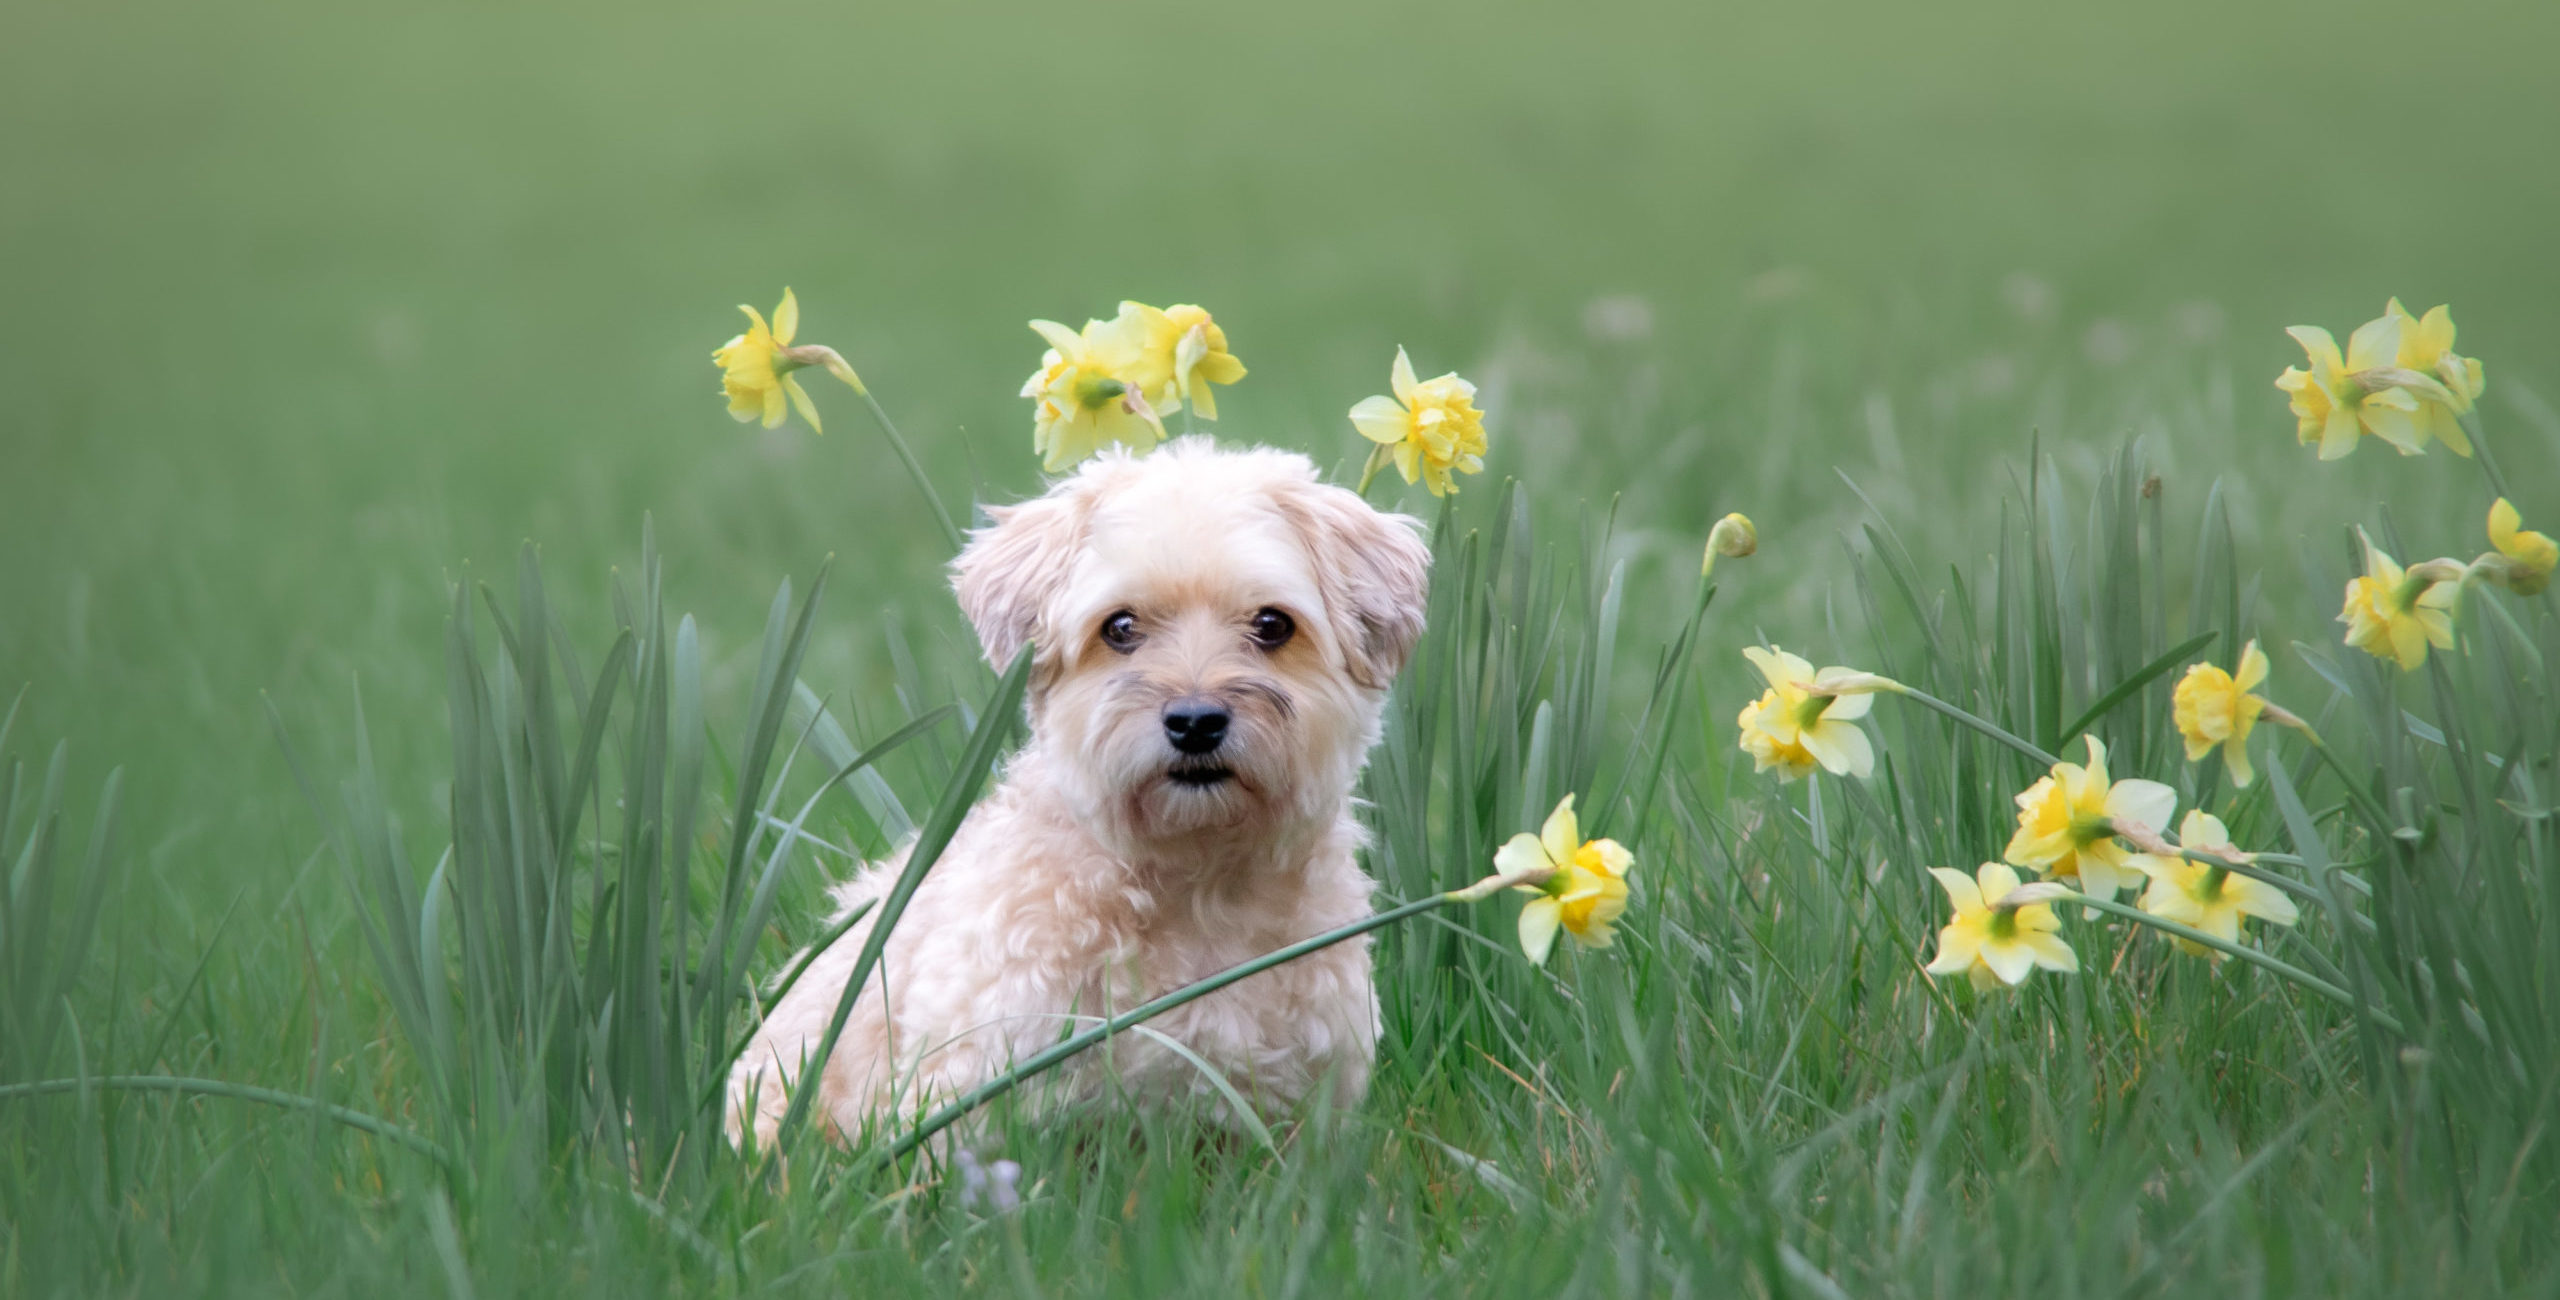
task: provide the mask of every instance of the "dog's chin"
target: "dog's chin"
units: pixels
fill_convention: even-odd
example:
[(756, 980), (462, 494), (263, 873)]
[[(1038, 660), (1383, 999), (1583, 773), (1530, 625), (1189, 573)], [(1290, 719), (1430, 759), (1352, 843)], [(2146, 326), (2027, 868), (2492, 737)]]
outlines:
[(1238, 826), (1256, 817), (1261, 804), (1254, 782), (1230, 765), (1210, 759), (1182, 758), (1166, 765), (1138, 791), (1137, 803), (1147, 830), (1158, 835), (1173, 835)]

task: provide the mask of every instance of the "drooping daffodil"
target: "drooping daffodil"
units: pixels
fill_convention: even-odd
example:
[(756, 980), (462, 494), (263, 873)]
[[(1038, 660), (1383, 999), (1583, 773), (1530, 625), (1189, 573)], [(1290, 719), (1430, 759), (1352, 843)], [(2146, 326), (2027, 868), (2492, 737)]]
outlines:
[(1388, 457), (1408, 484), (1422, 482), (1434, 496), (1445, 496), (1455, 489), (1452, 475), (1480, 473), (1488, 446), (1481, 412), (1474, 406), (1475, 386), (1453, 372), (1419, 382), (1406, 353), (1400, 346), (1391, 370), (1391, 395), (1369, 396), (1350, 410), (1349, 417), (1360, 434), (1380, 447), (1363, 478), (1363, 489), (1380, 456)]
[(1924, 969), (1932, 975), (1967, 974), (1977, 991), (2021, 984), (2038, 968), (2068, 973), (2079, 969), (2075, 952), (2057, 935), (2060, 925), (2049, 899), (2066, 894), (2056, 886), (2022, 886), (2017, 872), (2004, 863), (1983, 863), (1972, 877), (1950, 868), (1929, 869), (1946, 891), (1955, 910), (1951, 921), (1939, 931), (1937, 953)]
[(1746, 515), (1736, 512), (1726, 514), (1712, 526), (1702, 562), (1702, 578), (1711, 576), (1719, 558), (1746, 558), (1756, 553), (1758, 546), (1756, 527)]
[(2430, 646), (2445, 650), (2453, 646), (2452, 612), (2460, 593), (2459, 580), (2448, 580), (2434, 561), (2406, 570), (2368, 539), (2364, 542), (2366, 573), (2348, 581), (2339, 621), (2348, 625), (2343, 642), (2398, 665), (2404, 671), (2414, 671), (2424, 664)]
[(2560, 543), (2547, 534), (2522, 528), (2520, 512), (2508, 499), (2501, 497), (2494, 503), (2488, 515), (2487, 532), (2493, 547), (2504, 562), (2495, 566), (2502, 579), (2514, 594), (2529, 596), (2541, 592), (2560, 563)]
[(764, 428), (778, 427), (795, 408), (815, 433), (823, 431), (817, 407), (791, 372), (810, 366), (822, 366), (859, 392), (865, 388), (851, 367), (834, 350), (818, 345), (793, 345), (800, 321), (800, 309), (792, 290), (787, 286), (770, 322), (752, 306), (741, 304), (739, 309), (751, 320), (748, 330), (715, 350), (711, 357), (722, 369), (722, 384), (732, 417), (742, 423), (760, 418)]
[(2112, 898), (2120, 889), (2141, 883), (2140, 871), (2129, 862), (2133, 853), (2117, 841), (2119, 823), (2130, 822), (2156, 834), (2173, 816), (2178, 796), (2170, 786), (2144, 779), (2110, 780), (2103, 743), (2092, 734), (2086, 738), (2089, 763), (2055, 762), (2049, 773), (2016, 797), (2019, 825), (2003, 854), (2007, 862), (2039, 871), (2050, 879), (2076, 879), (2082, 891), (2094, 897)]
[[(2242, 918), (2253, 916), (2276, 925), (2295, 925), (2299, 912), (2290, 898), (2272, 885), (2216, 865), (2179, 856), (2142, 854), (2134, 862), (2151, 880), (2139, 903), (2143, 911), (2206, 933), (2227, 943), (2238, 944)], [(2180, 847), (2240, 861), (2247, 858), (2229, 843), (2229, 833), (2220, 820), (2200, 810), (2189, 810), (2179, 827)], [(2182, 951), (2220, 961), (2227, 954), (2182, 937), (2171, 936)]]
[(1635, 864), (1631, 853), (1612, 839), (1581, 840), (1572, 795), (1564, 796), (1536, 834), (1519, 833), (1497, 851), (1493, 862), (1497, 872), (1506, 877), (1528, 876), (1531, 880), (1514, 888), (1531, 896), (1519, 917), (1519, 941), (1530, 961), (1543, 965), (1560, 930), (1585, 947), (1606, 948), (1614, 941), (1614, 924), (1626, 909), (1629, 894), (1626, 878)]
[(2431, 308), (2421, 317), (2412, 317), (2396, 297), (2387, 302), (2386, 315), (2398, 324), (2397, 368), (2434, 379), (2436, 387), (2419, 386), (2410, 390), (2421, 400), (2417, 419), (2424, 433), (2437, 439), (2458, 455), (2470, 457), (2473, 449), (2458, 417), (2468, 412), (2485, 388), (2484, 370), (2479, 360), (2459, 356), (2452, 351), (2457, 331), (2445, 304)]
[(1035, 400), (1034, 450), (1042, 456), (1044, 469), (1056, 473), (1079, 463), (1115, 443), (1143, 453), (1166, 438), (1161, 419), (1145, 395), (1145, 338), (1135, 318), (1126, 313), (1110, 322), (1091, 320), (1080, 333), (1054, 321), (1034, 320), (1029, 326), (1051, 344), (1039, 370), (1025, 382), (1020, 395)]
[(1870, 776), (1874, 762), (1871, 743), (1855, 722), (1871, 710), (1874, 692), (1901, 689), (1897, 682), (1837, 665), (1816, 671), (1805, 659), (1772, 646), (1744, 648), (1743, 653), (1767, 684), (1767, 690), (1738, 714), (1739, 747), (1754, 756), (1756, 772), (1778, 767), (1786, 780), (1808, 776), (1817, 765), (1835, 775)]
[(2185, 744), (2187, 761), (2195, 762), (2220, 745), (2235, 787), (2247, 788), (2255, 777), (2245, 746), (2251, 731), (2269, 703), (2253, 692), (2268, 677), (2269, 661), (2254, 639), (2244, 647), (2236, 674), (2207, 661), (2191, 665), (2173, 691), (2173, 721)]
[(2424, 431), (2418, 419), (2419, 399), (2405, 387), (2389, 384), (2368, 387), (2367, 380), (2396, 367), (2401, 334), (2397, 320), (2387, 315), (2358, 328), (2351, 336), (2344, 357), (2328, 330), (2313, 326), (2293, 326), (2287, 331), (2305, 350), (2310, 369), (2288, 367), (2274, 383), (2290, 396), (2299, 443), (2318, 443), (2320, 460), (2334, 460), (2353, 453), (2363, 433), (2380, 437), (2408, 455), (2423, 451)]
[(1130, 321), (1141, 337), (1139, 355), (1131, 376), (1161, 419), (1187, 407), (1200, 418), (1216, 420), (1217, 410), (1212, 385), (1232, 385), (1246, 376), (1246, 367), (1228, 351), (1227, 335), (1204, 308), (1186, 303), (1160, 309), (1141, 303), (1125, 301), (1120, 306), (1122, 319)]

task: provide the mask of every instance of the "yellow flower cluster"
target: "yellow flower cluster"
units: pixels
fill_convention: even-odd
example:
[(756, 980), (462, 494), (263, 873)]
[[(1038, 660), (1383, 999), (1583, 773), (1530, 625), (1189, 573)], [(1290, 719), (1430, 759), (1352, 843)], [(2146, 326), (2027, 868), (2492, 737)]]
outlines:
[(1050, 345), (1038, 370), (1025, 382), (1020, 395), (1035, 400), (1034, 447), (1051, 473), (1067, 469), (1115, 443), (1142, 452), (1165, 439), (1163, 418), (1188, 406), (1200, 418), (1217, 418), (1212, 385), (1231, 384), (1245, 376), (1245, 367), (1228, 351), (1226, 336), (1206, 310), (1189, 304), (1163, 309), (1125, 300), (1112, 320), (1089, 320), (1080, 332), (1046, 319), (1029, 323)]
[[(2224, 945), (2220, 949), (2172, 935), (2180, 950), (2220, 961), (2240, 940), (2245, 917), (2290, 927), (2299, 917), (2293, 902), (2275, 887), (2232, 868), (2254, 859), (2231, 845), (2223, 822), (2197, 809), (2187, 812), (2173, 846), (2159, 832), (2175, 802), (2175, 793), (2157, 782), (2109, 779), (2102, 744), (2089, 736), (2089, 764), (2056, 763), (2051, 774), (2017, 797), (2021, 821), (2001, 863), (1985, 863), (1972, 878), (1946, 868), (1930, 868), (1953, 902), (1954, 916), (1939, 933), (1937, 952), (1925, 968), (1931, 975), (1969, 974), (1977, 990), (2020, 985), (2036, 968), (2070, 972), (2078, 967), (2050, 904), (2071, 894), (2054, 879), (2076, 876), (2084, 897), (2110, 900), (2123, 885), (2147, 883), (2137, 904), (2142, 911), (2200, 932)], [(2011, 864), (2044, 870), (2049, 881), (2022, 886)], [(2221, 860), (2197, 861), (2190, 852)]]
[(2442, 304), (2413, 319), (2394, 297), (2382, 315), (2354, 330), (2343, 355), (2330, 332), (2315, 326), (2295, 326), (2286, 331), (2304, 348), (2309, 369), (2288, 367), (2274, 383), (2289, 395), (2299, 442), (2318, 445), (2321, 460), (2339, 459), (2353, 452), (2364, 435), (2378, 436), (2405, 454), (2421, 454), (2429, 437), (2468, 457), (2473, 451), (2458, 417), (2468, 413), (2486, 385), (2480, 362), (2454, 354), (2455, 325)]

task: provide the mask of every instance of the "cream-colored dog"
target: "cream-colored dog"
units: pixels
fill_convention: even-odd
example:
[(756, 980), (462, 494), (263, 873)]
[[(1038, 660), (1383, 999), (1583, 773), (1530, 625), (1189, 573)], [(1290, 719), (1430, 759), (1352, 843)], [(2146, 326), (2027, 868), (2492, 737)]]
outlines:
[[(1100, 1017), (1369, 913), (1372, 883), (1354, 860), (1365, 834), (1349, 813), (1353, 783), (1378, 736), (1385, 693), (1422, 629), (1429, 553), (1407, 518), (1379, 513), (1292, 453), (1218, 450), (1205, 439), (1183, 439), (1140, 458), (1107, 453), (1033, 501), (993, 512), (954, 564), (957, 599), (996, 666), (1033, 644), (1029, 737), (915, 893), (831, 1058), (817, 1071), (818, 1112), (839, 1132), (949, 1097)], [(1292, 1105), (1328, 1076), (1342, 1102), (1364, 1093), (1379, 1027), (1365, 937), (1289, 962), (1150, 1022), (1260, 1103)], [(866, 919), (822, 952), (761, 1027), (732, 1073), (730, 1136), (769, 1142), (824, 1033), (871, 926)], [(1152, 1036), (1136, 1033), (1073, 1061), (1040, 1096), (1050, 1101), (1120, 1090), (1139, 1098), (1209, 1095), (1199, 1068)], [(890, 890), (904, 853), (837, 887), (839, 915)]]

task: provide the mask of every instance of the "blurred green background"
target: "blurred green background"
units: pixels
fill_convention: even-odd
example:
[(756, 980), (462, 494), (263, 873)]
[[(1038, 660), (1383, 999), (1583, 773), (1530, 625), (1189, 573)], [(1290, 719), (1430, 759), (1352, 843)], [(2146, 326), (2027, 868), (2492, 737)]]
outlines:
[[(1341, 412), (1383, 384), (1394, 346), (1485, 383), (1498, 475), (1521, 475), (1552, 518), (1613, 497), (1638, 580), (1683, 574), (1718, 513), (1749, 510), (1768, 540), (1724, 618), (1811, 637), (1859, 507), (1831, 471), (1854, 476), (1905, 531), (1979, 553), (1995, 489), (2040, 430), (2073, 473), (2141, 434), (2190, 504), (2223, 474), (2282, 596), (2297, 538), (2328, 546), (2353, 497), (2477, 492), (2466, 467), (2366, 450), (2298, 504), (2308, 459), (2269, 380), (2293, 356), (2281, 325), (2354, 326), (2396, 292), (2417, 308), (2449, 300), (2491, 378), (2486, 418), (2514, 470), (2551, 462), (2560, 341), (2554, 9), (2506, 4), (1974, 4), (754, 6), (294, 3), (105, 3), (13, 12), (0, 51), (0, 687), (28, 683), (31, 733), (74, 740), (84, 789), (110, 761), (130, 766), (128, 829), (172, 965), (196, 950), (154, 907), (195, 917), (242, 885), (270, 905), (318, 843), (259, 713), (262, 688), (324, 754), (344, 749), (351, 679), (361, 678), (388, 773), (431, 818), (443, 743), (440, 629), (451, 579), (503, 575), (529, 538), (600, 647), (605, 580), (654, 513), (676, 608), (700, 611), (715, 661), (735, 682), (775, 581), (839, 557), (811, 677), (855, 700), (887, 689), (886, 630), (903, 626), (927, 658), (966, 659), (915, 493), (847, 393), (818, 389), (832, 432), (742, 430), (724, 416), (708, 351), (791, 284), (806, 306), (804, 333), (853, 357), (955, 500), (1036, 490), (1021, 380), (1039, 351), (1024, 319), (1106, 314), (1120, 297), (1209, 304), (1254, 374), (1221, 401), (1226, 436), (1297, 446), (1346, 469), (1361, 451)], [(2535, 480), (2528, 516), (2560, 506)]]

